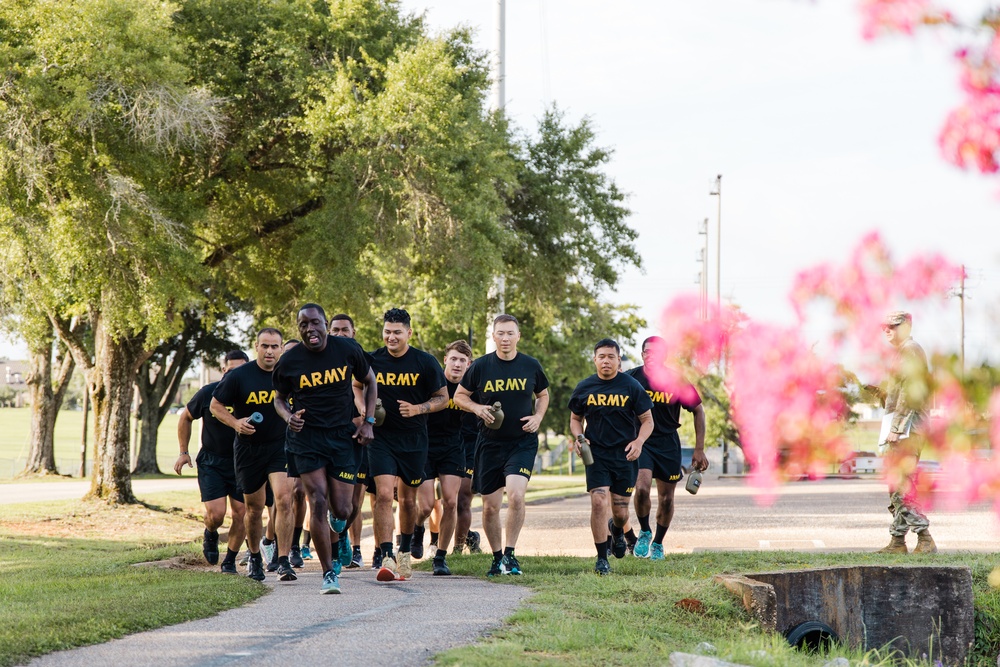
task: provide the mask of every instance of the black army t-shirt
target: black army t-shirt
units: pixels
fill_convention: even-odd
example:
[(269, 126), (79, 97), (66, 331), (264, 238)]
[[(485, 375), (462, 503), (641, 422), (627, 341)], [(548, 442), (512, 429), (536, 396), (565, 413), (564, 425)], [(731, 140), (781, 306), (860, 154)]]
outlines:
[(574, 390), (569, 402), (569, 408), (573, 414), (584, 417), (586, 421), (585, 435), (593, 447), (606, 448), (622, 448), (637, 436), (636, 420), (638, 416), (652, 409), (652, 402), (643, 387), (633, 378), (623, 373), (619, 373), (606, 381), (595, 374), (581, 381)]
[(468, 414), (461, 410), (454, 402), (454, 395), (459, 383), (446, 381), (449, 399), (448, 407), (443, 410), (429, 414), (427, 425), (429, 438), (433, 440), (454, 440), (459, 437), (463, 427), (463, 415)]
[(650, 439), (672, 435), (680, 427), (680, 413), (681, 407), (691, 412), (699, 405), (701, 405), (701, 400), (693, 386), (689, 386), (691, 396), (697, 397), (695, 401), (689, 404), (682, 403), (679, 399), (670, 393), (652, 388), (643, 365), (629, 370), (625, 373), (637, 380), (647, 393), (652, 401), (653, 407), (652, 413), (654, 424), (654, 430)]
[(398, 401), (404, 401), (415, 405), (426, 402), (433, 394), (446, 385), (446, 381), (441, 365), (434, 356), (410, 346), (401, 357), (393, 357), (385, 347), (379, 349), (371, 353), (371, 365), (376, 375), (378, 395), (386, 412), (386, 420), (378, 427), (375, 432), (394, 431), (426, 431), (428, 414), (407, 418), (400, 416)]
[(250, 435), (236, 434), (239, 442), (246, 445), (259, 445), (285, 441), (286, 424), (277, 414), (273, 406), (274, 392), (272, 381), (272, 373), (264, 370), (254, 361), (229, 371), (221, 380), (213, 393), (213, 397), (226, 406), (232, 408), (232, 413), (238, 420), (248, 417), (255, 412), (260, 412), (264, 420), (259, 424), (253, 424), (256, 433)]
[(355, 414), (352, 378), (362, 382), (368, 374), (369, 366), (367, 356), (361, 347), (353, 338), (328, 336), (326, 346), (322, 351), (314, 352), (300, 344), (284, 353), (272, 373), (275, 390), (292, 399), (294, 411), (305, 409), (303, 417), (306, 428), (320, 428), (325, 429), (347, 426)]
[(474, 361), (460, 383), (462, 387), (474, 394), (478, 394), (477, 402), (490, 405), (500, 401), (504, 415), (504, 421), (499, 429), (494, 430), (481, 426), (481, 434), (485, 440), (510, 440), (519, 439), (527, 435), (522, 428), (524, 424), (521, 419), (533, 414), (535, 395), (548, 388), (549, 384), (540, 364), (535, 358), (518, 352), (513, 360), (503, 360), (494, 352), (479, 358)]
[[(217, 419), (210, 411), (211, 400), (215, 389), (219, 383), (215, 382), (204, 385), (199, 389), (185, 407), (193, 419), (204, 419), (201, 434), (201, 448), (222, 458), (233, 459), (233, 445), (235, 437), (235, 431)], [(226, 408), (232, 411), (231, 407)]]

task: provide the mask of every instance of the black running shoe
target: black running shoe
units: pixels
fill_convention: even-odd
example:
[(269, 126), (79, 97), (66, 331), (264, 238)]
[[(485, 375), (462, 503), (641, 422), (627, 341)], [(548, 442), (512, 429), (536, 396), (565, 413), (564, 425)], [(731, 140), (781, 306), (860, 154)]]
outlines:
[(218, 545), (219, 535), (217, 531), (211, 531), (206, 528), (203, 534), (203, 553), (208, 563), (214, 565), (218, 563), (219, 559), (219, 550)]
[(371, 569), (376, 571), (381, 569), (383, 561), (383, 556), (380, 548), (376, 548), (373, 553)]
[(224, 560), (221, 564), (221, 572), (225, 574), (238, 574), (235, 562), (229, 561)]
[(360, 547), (355, 546), (353, 550), (352, 559), (351, 563), (346, 567), (349, 569), (357, 569), (363, 567), (363, 558)]
[(500, 565), (502, 573), (508, 575), (521, 575), (522, 573), (519, 562), (513, 554), (508, 555), (504, 555)]
[(412, 536), (410, 554), (413, 559), (422, 559), (424, 555), (424, 548), (423, 541), (425, 533), (425, 526), (415, 526)]
[(611, 569), (608, 560), (605, 558), (598, 558), (595, 565), (595, 571), (597, 575), (604, 576), (611, 574)]
[(290, 549), (289, 558), (289, 564), (294, 568), (300, 568), (304, 567), (304, 561), (301, 552), (300, 547), (294, 546)]
[[(275, 572), (278, 570), (279, 562), (277, 553), (277, 549), (275, 548), (274, 555), (273, 559), (269, 561), (266, 567), (266, 572)], [(276, 548), (277, 543), (275, 541), (275, 546)]]
[(258, 560), (251, 557), (248, 563), (248, 577), (257, 581), (265, 581), (265, 576), (264, 569), (262, 560)]
[(297, 577), (291, 565), (287, 563), (279, 563), (277, 569), (277, 573), (280, 581), (295, 581)]
[(451, 575), (451, 571), (447, 565), (444, 557), (438, 558), (437, 557), (433, 559), (433, 576), (447, 576)]
[(624, 558), (627, 552), (627, 544), (623, 534), (616, 539), (613, 539), (613, 544), (612, 551), (615, 558), (619, 559)]
[(475, 554), (482, 553), (480, 535), (477, 531), (472, 531), (470, 530), (466, 538), (466, 546), (468, 547), (471, 554)]
[(488, 577), (500, 576), (504, 574), (501, 565), (502, 559), (494, 559), (489, 570), (487, 574)]

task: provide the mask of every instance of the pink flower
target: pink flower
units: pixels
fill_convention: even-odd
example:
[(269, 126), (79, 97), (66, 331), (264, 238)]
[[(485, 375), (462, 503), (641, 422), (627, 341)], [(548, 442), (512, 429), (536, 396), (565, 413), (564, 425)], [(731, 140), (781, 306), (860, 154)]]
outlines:
[(862, 34), (865, 39), (873, 39), (883, 34), (897, 32), (911, 35), (918, 25), (951, 22), (951, 13), (934, 9), (928, 0), (861, 0), (860, 5), (863, 20)]

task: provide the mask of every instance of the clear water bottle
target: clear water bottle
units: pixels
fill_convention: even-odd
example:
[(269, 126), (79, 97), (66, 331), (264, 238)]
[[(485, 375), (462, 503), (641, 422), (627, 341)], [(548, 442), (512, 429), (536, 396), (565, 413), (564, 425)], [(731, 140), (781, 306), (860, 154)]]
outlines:
[(688, 479), (685, 487), (686, 491), (692, 494), (697, 494), (698, 491), (702, 483), (702, 472), (695, 470), (688, 475)]

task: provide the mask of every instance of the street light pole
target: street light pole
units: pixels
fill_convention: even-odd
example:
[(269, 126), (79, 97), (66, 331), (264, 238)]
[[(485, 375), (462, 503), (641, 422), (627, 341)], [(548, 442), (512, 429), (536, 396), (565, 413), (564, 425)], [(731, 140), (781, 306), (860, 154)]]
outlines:
[(708, 231), (709, 221), (706, 217), (699, 228), (699, 235), (704, 235), (704, 244), (701, 253), (702, 270), (700, 274), (700, 315), (702, 319), (707, 319), (708, 315), (708, 310), (707, 306), (708, 300), (708, 271), (709, 239)]
[[(505, 0), (495, 0), (496, 45), (493, 91), (495, 109), (502, 112), (505, 107)], [(493, 339), (493, 321), (495, 316), (505, 312), (505, 276), (502, 271), (495, 278), (489, 294), (491, 304), (495, 304), (495, 312), (488, 315), (487, 327), (485, 341), (485, 349), (487, 353), (496, 352), (496, 345)]]
[(722, 175), (718, 174), (716, 180), (714, 192), (710, 192), (710, 196), (718, 196), (717, 233), (716, 237), (717, 245), (716, 278), (716, 283), (717, 309), (721, 309), (721, 214), (722, 192), (721, 183)]

